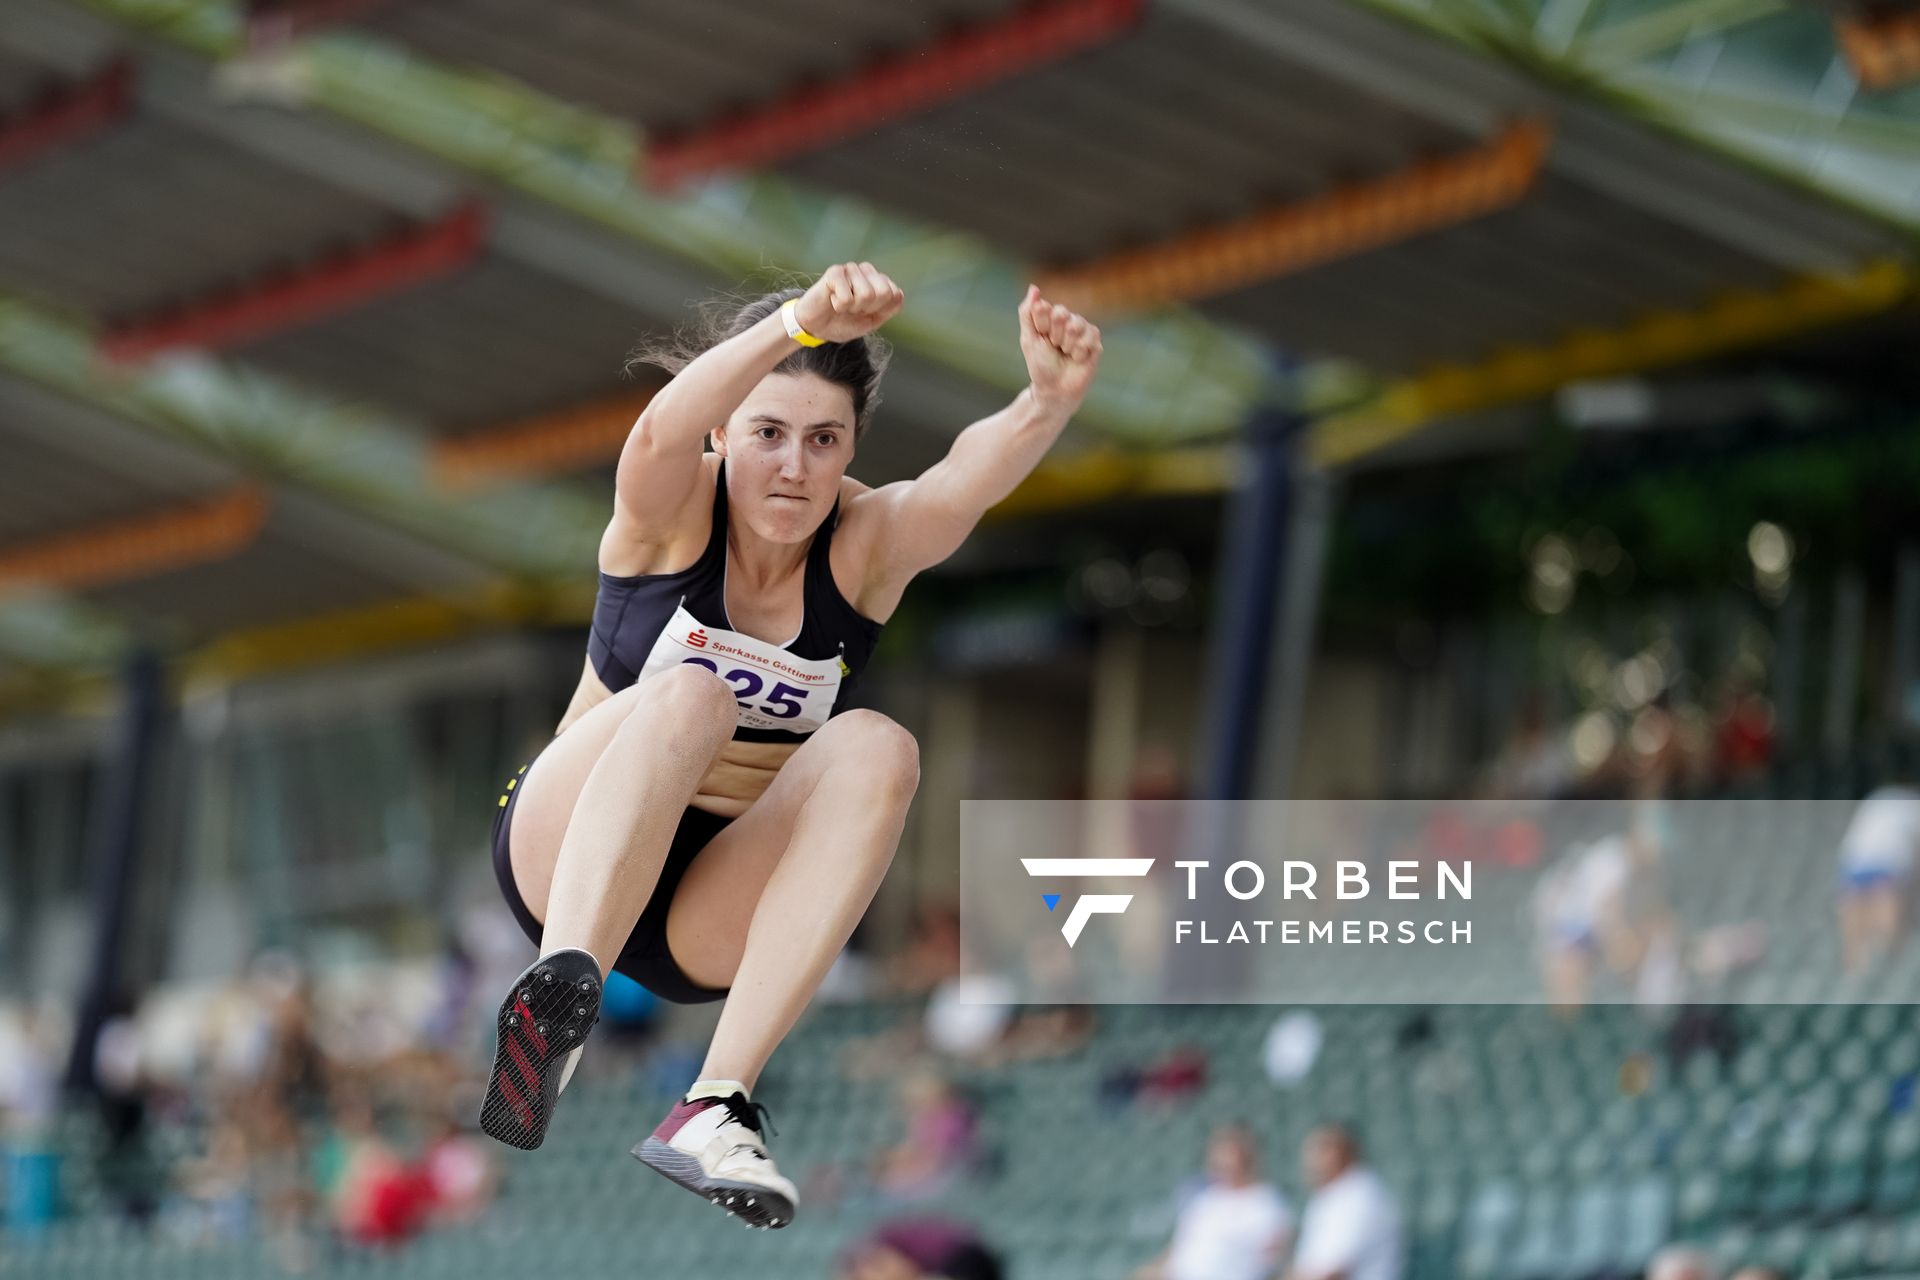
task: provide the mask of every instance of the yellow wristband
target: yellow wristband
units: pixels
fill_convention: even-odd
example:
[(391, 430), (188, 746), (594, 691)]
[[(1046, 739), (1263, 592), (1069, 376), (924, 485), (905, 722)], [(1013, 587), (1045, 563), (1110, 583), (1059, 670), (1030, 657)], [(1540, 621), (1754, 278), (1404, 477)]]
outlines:
[(816, 347), (824, 344), (825, 340), (808, 333), (798, 322), (796, 314), (798, 299), (788, 299), (779, 310), (788, 336), (806, 347)]

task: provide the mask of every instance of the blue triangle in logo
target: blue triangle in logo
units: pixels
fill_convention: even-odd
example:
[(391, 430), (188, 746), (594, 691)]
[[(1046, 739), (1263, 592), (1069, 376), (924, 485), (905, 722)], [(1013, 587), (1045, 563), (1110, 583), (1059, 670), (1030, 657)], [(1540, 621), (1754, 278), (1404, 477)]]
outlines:
[(1043, 900), (1046, 904), (1050, 913), (1056, 908), (1061, 896), (1060, 894), (1042, 894)]

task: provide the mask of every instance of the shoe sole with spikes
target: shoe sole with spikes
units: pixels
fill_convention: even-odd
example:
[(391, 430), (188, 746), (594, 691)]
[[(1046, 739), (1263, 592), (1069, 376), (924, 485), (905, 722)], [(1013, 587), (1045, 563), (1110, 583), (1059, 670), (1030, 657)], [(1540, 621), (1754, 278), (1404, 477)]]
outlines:
[(787, 1196), (756, 1184), (713, 1178), (708, 1175), (698, 1159), (653, 1136), (630, 1149), (635, 1158), (678, 1185), (702, 1197), (736, 1217), (751, 1228), (782, 1229), (794, 1219), (794, 1206)]
[(496, 1019), (497, 1049), (480, 1118), (481, 1131), (506, 1144), (526, 1151), (539, 1147), (544, 1140), (558, 1094), (572, 1059), (599, 1018), (602, 983), (598, 965), (586, 951), (569, 949), (540, 958), (519, 976), (501, 1005)]

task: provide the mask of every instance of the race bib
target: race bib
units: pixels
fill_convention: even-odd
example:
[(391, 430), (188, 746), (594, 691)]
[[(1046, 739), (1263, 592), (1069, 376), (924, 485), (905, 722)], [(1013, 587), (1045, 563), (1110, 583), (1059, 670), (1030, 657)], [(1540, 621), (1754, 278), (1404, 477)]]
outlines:
[(810, 733), (824, 725), (838, 696), (843, 669), (839, 658), (803, 659), (781, 647), (735, 631), (702, 625), (680, 606), (656, 640), (640, 673), (640, 679), (684, 663), (702, 666), (716, 673), (732, 687), (738, 709), (736, 723), (739, 728)]

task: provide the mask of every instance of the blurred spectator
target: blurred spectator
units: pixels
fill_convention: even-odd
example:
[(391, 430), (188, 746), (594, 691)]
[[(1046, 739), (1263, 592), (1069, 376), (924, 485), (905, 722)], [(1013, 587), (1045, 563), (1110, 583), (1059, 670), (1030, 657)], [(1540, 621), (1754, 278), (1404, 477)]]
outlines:
[(532, 947), (504, 904), (490, 871), (480, 883), (464, 891), (454, 930), (457, 946), (474, 967), (466, 982), (469, 995), (460, 1048), (453, 1049), (454, 1056), (462, 1060), (491, 1054), (495, 1030), (492, 1003), (478, 993), (500, 991), (512, 982), (534, 953)]
[(891, 977), (874, 953), (870, 941), (872, 930), (871, 918), (863, 917), (834, 961), (816, 994), (816, 1000), (828, 1003), (850, 1003), (862, 1001), (883, 993)]
[(1574, 1012), (1585, 1005), (1597, 963), (1602, 960), (1616, 973), (1635, 976), (1650, 954), (1668, 956), (1676, 945), (1660, 879), (1660, 846), (1650, 821), (1636, 820), (1627, 831), (1573, 849), (1545, 873), (1535, 891), (1534, 910), (1549, 1001), (1561, 1012)]
[(1134, 1273), (1135, 1280), (1259, 1280), (1273, 1274), (1285, 1256), (1291, 1240), (1293, 1217), (1287, 1202), (1271, 1184), (1259, 1178), (1257, 1144), (1252, 1134), (1241, 1126), (1227, 1126), (1214, 1131), (1206, 1152), (1206, 1182), (1183, 1202), (1169, 1247)]
[(104, 1137), (98, 1160), (99, 1181), (120, 1212), (130, 1220), (144, 1224), (155, 1212), (158, 1175), (149, 1151), (147, 1085), (140, 1032), (132, 995), (121, 989), (111, 998), (94, 1047), (94, 1077), (97, 1088), (96, 1099)]
[(50, 1125), (58, 1104), (58, 1077), (54, 1067), (55, 1054), (47, 1028), (47, 1017), (18, 1007), (0, 1010), (0, 1113), (9, 1136), (37, 1135)]
[(209, 1136), (204, 1155), (183, 1161), (178, 1170), (178, 1185), (185, 1198), (181, 1226), (188, 1239), (240, 1239), (253, 1227), (253, 1202), (250, 1194), (249, 1155), (245, 1129), (235, 1116), (217, 1120)]
[(932, 992), (937, 985), (958, 975), (961, 969), (960, 952), (961, 939), (960, 916), (957, 906), (949, 902), (936, 902), (921, 907), (911, 930), (909, 941), (889, 967), (890, 987), (900, 994), (923, 994)]
[(901, 1101), (906, 1114), (906, 1131), (901, 1143), (879, 1154), (873, 1171), (877, 1189), (897, 1200), (920, 1200), (940, 1194), (973, 1170), (978, 1159), (977, 1116), (974, 1107), (949, 1080), (928, 1071), (907, 1076), (901, 1087)]
[(1002, 1280), (1003, 1269), (998, 1259), (971, 1227), (944, 1218), (904, 1219), (886, 1224), (846, 1253), (841, 1266), (841, 1280)]
[(1885, 785), (1861, 800), (1844, 834), (1839, 854), (1839, 922), (1844, 966), (1849, 973), (1860, 973), (1895, 952), (1904, 934), (1915, 853), (1920, 846), (1920, 791), (1901, 785)]
[(1715, 733), (1715, 769), (1721, 781), (1737, 783), (1763, 775), (1771, 764), (1775, 743), (1775, 717), (1771, 703), (1745, 680), (1737, 680), (1729, 687)]
[(1085, 1004), (1064, 1004), (1027, 1008), (1016, 1020), (1013, 1030), (1003, 1041), (999, 1064), (1064, 1057), (1078, 1052), (1089, 1042), (1094, 1030), (1093, 1010)]
[(962, 1062), (980, 1063), (989, 1057), (1016, 1024), (1015, 992), (1005, 980), (992, 975), (953, 975), (941, 980), (930, 993), (922, 1022), (925, 1045), (939, 1055)]
[(1709, 1052), (1724, 1066), (1730, 1066), (1740, 1047), (1739, 1026), (1725, 1005), (1689, 1005), (1680, 1009), (1667, 1028), (1664, 1038), (1668, 1061), (1676, 1076), (1696, 1053)]
[[(975, 1067), (1001, 1067), (1013, 1063), (1066, 1056), (1082, 1048), (1094, 1030), (1092, 1010), (1079, 1000), (1081, 993), (1066, 952), (1049, 936), (1043, 936), (1028, 947), (1025, 969), (1026, 1006), (1019, 1005), (1020, 992), (1007, 979), (964, 964), (962, 974), (940, 982), (928, 999), (924, 1027), (927, 1044), (940, 1055)], [(962, 956), (969, 954), (963, 940)]]
[(1690, 750), (1687, 738), (1685, 712), (1676, 713), (1671, 691), (1663, 691), (1634, 715), (1624, 740), (1625, 754), (1624, 765), (1629, 793), (1640, 796), (1658, 796), (1671, 790), (1693, 771), (1690, 759), (1697, 751)]
[(235, 978), (227, 982), (209, 1001), (197, 1051), (203, 1063), (196, 1072), (217, 1093), (243, 1089), (259, 1080), (267, 1068), (272, 1036), (270, 1021), (258, 983)]
[(360, 1244), (392, 1245), (410, 1238), (424, 1226), (432, 1201), (427, 1174), (409, 1166), (379, 1134), (371, 1101), (358, 1093), (345, 1093), (336, 1110), (336, 1152), (332, 1162), (338, 1173), (331, 1192), (334, 1221), (345, 1238)]
[(1279, 1088), (1290, 1087), (1302, 1081), (1310, 1074), (1324, 1044), (1324, 1030), (1318, 1017), (1311, 1010), (1292, 1010), (1280, 1016), (1270, 1028), (1263, 1042), (1262, 1055), (1263, 1068), (1270, 1083)]
[(423, 1031), (425, 1045), (457, 1054), (464, 1048), (462, 1038), (469, 1008), (478, 998), (478, 988), (475, 981), (478, 965), (454, 933), (444, 941), (439, 963), (439, 989), (435, 1005), (429, 1013)]
[(1660, 1251), (1648, 1265), (1647, 1280), (1719, 1280), (1720, 1269), (1712, 1255), (1694, 1246), (1672, 1245)]
[(1302, 1153), (1304, 1179), (1314, 1191), (1305, 1208), (1289, 1280), (1398, 1280), (1403, 1272), (1405, 1252), (1399, 1212), (1391, 1192), (1374, 1172), (1361, 1163), (1362, 1155), (1356, 1135), (1343, 1125), (1322, 1125), (1307, 1136)]
[(902, 1063), (930, 1053), (952, 1062), (983, 1066), (995, 1060), (1019, 1018), (1012, 984), (995, 973), (963, 971), (958, 909), (945, 901), (921, 908), (909, 943), (890, 964), (888, 985), (899, 994), (926, 995), (926, 1002), (914, 1020), (846, 1045), (843, 1069), (856, 1081), (897, 1078)]
[(1153, 859), (1146, 879), (1112, 887), (1114, 891), (1135, 893), (1130, 909), (1112, 920), (1109, 935), (1118, 949), (1112, 960), (1117, 962), (1130, 988), (1144, 993), (1160, 991), (1169, 977), (1166, 939), (1170, 934), (1171, 920), (1183, 895), (1184, 873), (1173, 864), (1183, 856), (1194, 808), (1183, 802), (1187, 797), (1180, 756), (1164, 743), (1143, 744), (1134, 759), (1123, 803), (1092, 805), (1087, 816), (1088, 852)]
[(1027, 969), (1032, 991), (1044, 991), (1065, 1003), (1019, 1006), (1019, 993), (1008, 979), (992, 972), (956, 971), (936, 981), (917, 1020), (847, 1044), (842, 1067), (854, 1081), (897, 1078), (903, 1063), (931, 1054), (944, 1067), (993, 1068), (1012, 1063), (1064, 1056), (1079, 1051), (1091, 1036), (1094, 1023), (1091, 1008), (1075, 1002), (1071, 979), (1054, 974), (1056, 946), (1038, 948)]
[(1209, 1059), (1204, 1050), (1196, 1046), (1187, 1045), (1175, 1048), (1162, 1057), (1140, 1067), (1120, 1066), (1104, 1074), (1100, 1084), (1100, 1099), (1108, 1108), (1119, 1108), (1134, 1103), (1173, 1103), (1187, 1100), (1205, 1087), (1209, 1073)]
[(265, 1068), (268, 1080), (297, 1108), (312, 1103), (317, 1108), (325, 1099), (325, 1059), (314, 1033), (313, 980), (305, 970), (291, 965), (276, 972), (267, 984), (269, 1013)]
[(441, 1121), (438, 1134), (429, 1144), (420, 1162), (430, 1193), (433, 1215), (439, 1223), (461, 1223), (476, 1220), (494, 1196), (500, 1177), (493, 1149), (468, 1132), (456, 1117), (449, 1115)]
[(300, 1269), (308, 1257), (308, 1233), (318, 1207), (301, 1138), (292, 1114), (272, 1095), (263, 1095), (247, 1124), (247, 1187), (256, 1207), (260, 1225), (288, 1269)]
[(1018, 1021), (1014, 990), (1004, 978), (986, 974), (948, 977), (937, 984), (922, 1009), (885, 1031), (849, 1041), (843, 1052), (842, 1069), (852, 1081), (870, 1081), (898, 1078), (902, 1065), (930, 1055), (949, 1063), (979, 1066), (992, 1062)]
[(1485, 771), (1480, 790), (1488, 796), (1511, 799), (1556, 797), (1572, 790), (1580, 771), (1570, 745), (1570, 735), (1564, 731), (1555, 731), (1548, 721), (1543, 698), (1536, 691), (1525, 700), (1505, 746)]
[[(1180, 753), (1167, 743), (1155, 741), (1142, 744), (1135, 759), (1128, 785), (1128, 799), (1134, 802), (1172, 801), (1186, 798), (1185, 772)], [(1169, 857), (1180, 849), (1180, 825), (1172, 810), (1143, 805), (1133, 810), (1134, 850), (1140, 856)]]
[(49, 1009), (33, 1012), (0, 1010), (0, 1120), (4, 1120), (4, 1133), (0, 1133), (0, 1146), (4, 1147), (5, 1166), (0, 1175), (6, 1191), (5, 1227), (17, 1236), (33, 1235), (50, 1223), (55, 1213), (60, 1172), (59, 1157), (51, 1145), (51, 1130), (58, 1105), (57, 1042)]

